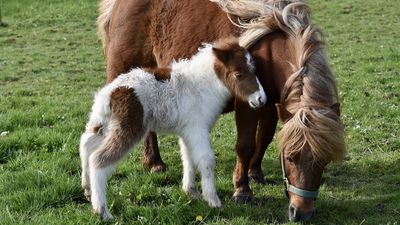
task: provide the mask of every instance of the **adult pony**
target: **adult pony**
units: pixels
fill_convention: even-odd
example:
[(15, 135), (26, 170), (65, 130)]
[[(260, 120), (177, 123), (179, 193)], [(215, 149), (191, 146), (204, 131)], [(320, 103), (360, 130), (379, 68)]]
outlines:
[[(253, 111), (246, 103), (236, 99), (227, 107), (226, 112), (234, 109), (237, 129), (237, 157), (233, 180), (235, 190), (234, 197), (240, 201), (250, 201), (254, 196), (249, 186), (249, 176), (260, 182), (264, 181), (260, 163), (265, 152), (274, 135), (278, 118), (284, 123), (278, 137), (278, 146), (281, 153), (282, 168), (289, 202), (289, 220), (309, 220), (315, 213), (315, 201), (324, 167), (330, 162), (340, 160), (345, 153), (344, 134), (339, 111), (339, 101), (335, 81), (324, 52), (321, 32), (311, 22), (308, 7), (303, 1), (295, 0), (280, 1), (264, 0), (240, 0), (235, 1), (219, 0), (192, 0), (188, 1), (166, 0), (102, 0), (100, 4), (100, 15), (98, 19), (99, 33), (103, 43), (107, 67), (107, 81), (111, 81), (120, 74), (136, 66), (146, 67), (167, 66), (173, 59), (188, 57), (193, 54), (201, 42), (209, 42), (232, 34), (239, 37), (241, 45), (247, 47), (255, 60), (257, 75), (268, 96), (268, 102), (261, 110)], [(160, 157), (155, 133), (151, 133), (145, 141), (144, 156), (144, 165), (156, 171), (163, 170), (165, 166)]]

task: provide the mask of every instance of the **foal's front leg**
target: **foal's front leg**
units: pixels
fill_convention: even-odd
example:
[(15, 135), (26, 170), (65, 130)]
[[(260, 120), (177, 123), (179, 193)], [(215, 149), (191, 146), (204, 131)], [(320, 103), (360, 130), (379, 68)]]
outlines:
[[(203, 197), (208, 203), (210, 207), (221, 207), (221, 202), (216, 192), (215, 185), (214, 171), (215, 169), (215, 156), (210, 144), (209, 135), (209, 129), (202, 129), (194, 130), (192, 129), (189, 135), (184, 138), (185, 143), (187, 143), (187, 147), (189, 147), (190, 157), (195, 165), (199, 170), (201, 174), (201, 178), (202, 192)], [(192, 175), (194, 176), (194, 172)]]
[(183, 191), (192, 198), (197, 200), (200, 196), (199, 192), (196, 190), (195, 181), (196, 166), (195, 166), (191, 156), (191, 153), (188, 148), (187, 145), (181, 137), (179, 141), (181, 156), (183, 165), (183, 170), (182, 187)]

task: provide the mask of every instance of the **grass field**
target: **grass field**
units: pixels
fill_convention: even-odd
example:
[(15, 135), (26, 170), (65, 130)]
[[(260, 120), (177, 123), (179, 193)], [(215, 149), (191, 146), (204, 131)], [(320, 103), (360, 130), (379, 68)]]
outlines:
[[(101, 45), (96, 36), (97, 0), (76, 1), (58, 0), (0, 0), (3, 21), (8, 26), (0, 25), (0, 132), (10, 132), (0, 138), (0, 224), (102, 224), (101, 220), (92, 214), (90, 204), (85, 200), (80, 185), (80, 167), (78, 147), (79, 137), (83, 130), (92, 101), (93, 92), (105, 83), (105, 69)], [(337, 77), (343, 109), (343, 118), (347, 135), (348, 155), (342, 164), (329, 166), (317, 205), (319, 212), (312, 224), (400, 224), (400, 18), (398, 1), (356, 0), (320, 1), (312, 0), (310, 3), (314, 19), (324, 31), (333, 69)], [(280, 168), (275, 143), (272, 143), (263, 162), (263, 169), (268, 178), (276, 181), (276, 185), (260, 185), (251, 183), (256, 199), (254, 205), (241, 205), (232, 201), (233, 188), (231, 176), (235, 161), (235, 133), (233, 114), (222, 116), (213, 132), (212, 139), (217, 157), (217, 190), (224, 204), (223, 209), (209, 209), (204, 201), (191, 201), (180, 189), (181, 165), (176, 138), (171, 136), (161, 137), (160, 144), (163, 158), (169, 166), (166, 173), (152, 174), (142, 168), (139, 148), (119, 166), (110, 181), (108, 194), (109, 206), (116, 219), (113, 224), (287, 224), (287, 200), (283, 193)]]

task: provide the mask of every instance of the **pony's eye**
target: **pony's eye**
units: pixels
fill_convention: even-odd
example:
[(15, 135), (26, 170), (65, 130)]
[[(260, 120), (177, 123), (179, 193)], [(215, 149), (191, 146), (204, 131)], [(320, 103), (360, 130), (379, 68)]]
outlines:
[(294, 161), (292, 157), (288, 157), (286, 158), (290, 163), (294, 163), (292, 162)]

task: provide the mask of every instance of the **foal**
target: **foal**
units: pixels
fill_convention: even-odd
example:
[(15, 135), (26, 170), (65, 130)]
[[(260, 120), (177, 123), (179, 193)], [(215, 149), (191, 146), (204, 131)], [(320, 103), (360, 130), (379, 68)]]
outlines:
[(104, 220), (113, 219), (106, 206), (106, 188), (107, 178), (119, 160), (124, 156), (150, 131), (173, 133), (179, 135), (180, 152), (183, 163), (183, 191), (193, 198), (197, 198), (199, 194), (195, 187), (195, 173), (197, 168), (201, 174), (202, 195), (211, 207), (220, 207), (221, 203), (215, 190), (214, 179), (215, 157), (210, 144), (209, 135), (210, 130), (231, 96), (248, 102), (252, 108), (261, 107), (266, 101), (266, 96), (263, 89), (254, 73), (254, 66), (250, 55), (246, 50), (239, 46), (236, 40), (232, 38), (223, 40), (213, 45), (207, 43), (190, 59), (180, 60), (171, 64), (171, 68), (159, 68), (154, 70), (134, 69), (126, 74), (122, 74), (111, 83), (102, 88), (96, 95), (86, 130), (81, 136), (80, 149), (80, 154), (82, 166), (82, 186), (87, 197), (91, 199), (94, 212), (100, 214)]

